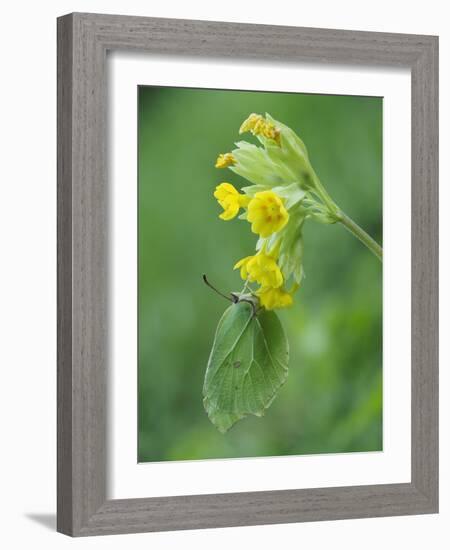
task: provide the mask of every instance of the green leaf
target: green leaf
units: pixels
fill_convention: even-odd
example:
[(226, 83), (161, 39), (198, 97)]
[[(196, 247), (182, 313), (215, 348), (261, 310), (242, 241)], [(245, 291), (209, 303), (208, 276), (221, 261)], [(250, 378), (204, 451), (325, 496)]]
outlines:
[(251, 304), (242, 301), (230, 306), (224, 313), (218, 325), (206, 372), (203, 391), (205, 409), (211, 421), (223, 434), (238, 420), (250, 414), (261, 416), (270, 405), (287, 377), (289, 353), (288, 342), (280, 321), (274, 312), (264, 310), (255, 316)]

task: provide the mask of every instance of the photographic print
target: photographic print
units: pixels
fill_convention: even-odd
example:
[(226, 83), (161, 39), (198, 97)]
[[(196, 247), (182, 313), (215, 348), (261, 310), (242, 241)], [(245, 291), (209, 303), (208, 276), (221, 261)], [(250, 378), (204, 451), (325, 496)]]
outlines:
[(373, 97), (140, 86), (138, 93), (138, 462), (382, 451), (382, 97)]
[[(77, 13), (58, 17), (58, 369), (57, 530), (72, 537), (438, 513), (438, 36)], [(300, 480), (288, 473), (299, 466)]]

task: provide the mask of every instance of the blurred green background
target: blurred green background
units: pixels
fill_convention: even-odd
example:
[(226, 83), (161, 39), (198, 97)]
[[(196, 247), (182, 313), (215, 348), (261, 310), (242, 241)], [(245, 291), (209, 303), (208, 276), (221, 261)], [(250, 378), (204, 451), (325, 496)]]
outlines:
[[(219, 433), (209, 421), (202, 404), (203, 378), (217, 323), (228, 303), (203, 285), (202, 273), (225, 293), (242, 288), (239, 274), (232, 269), (236, 260), (253, 253), (256, 239), (245, 220), (222, 221), (217, 217), (221, 210), (212, 195), (216, 184), (226, 180), (239, 188), (249, 183), (227, 170), (213, 168), (218, 153), (231, 151), (241, 123), (251, 112), (267, 112), (294, 129), (306, 144), (313, 167), (338, 205), (380, 243), (382, 235), (382, 98), (231, 91), (154, 87), (139, 87), (139, 461), (155, 461), (382, 450), (382, 269), (378, 259), (340, 225), (327, 226), (308, 221), (304, 233), (306, 277), (291, 309), (278, 311), (288, 336), (291, 351), (289, 377), (263, 418), (250, 417), (238, 422), (225, 436)], [(243, 139), (253, 140), (247, 133)]]

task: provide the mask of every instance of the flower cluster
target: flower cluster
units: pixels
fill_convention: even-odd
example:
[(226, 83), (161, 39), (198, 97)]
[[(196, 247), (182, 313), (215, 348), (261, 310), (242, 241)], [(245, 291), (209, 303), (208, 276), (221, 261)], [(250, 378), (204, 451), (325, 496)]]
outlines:
[[(303, 277), (302, 258), (303, 254), (302, 233), (304, 221), (311, 217), (323, 223), (335, 223), (338, 219), (338, 211), (319, 181), (310, 163), (305, 145), (293, 130), (271, 117), (253, 113), (241, 124), (239, 134), (249, 132), (259, 140), (260, 146), (243, 141), (237, 142), (234, 151), (218, 155), (215, 168), (228, 168), (251, 183), (239, 192), (231, 183), (223, 182), (216, 187), (214, 194), (223, 210), (219, 217), (227, 221), (236, 217), (243, 210), (239, 217), (251, 223), (251, 231), (259, 236), (255, 255), (246, 257), (237, 262), (234, 268), (240, 270), (241, 277), (245, 282), (245, 290), (249, 289), (259, 300), (259, 304), (268, 310), (290, 306), (293, 302), (293, 295), (299, 287)], [(256, 282), (260, 287), (253, 291), (249, 285)]]

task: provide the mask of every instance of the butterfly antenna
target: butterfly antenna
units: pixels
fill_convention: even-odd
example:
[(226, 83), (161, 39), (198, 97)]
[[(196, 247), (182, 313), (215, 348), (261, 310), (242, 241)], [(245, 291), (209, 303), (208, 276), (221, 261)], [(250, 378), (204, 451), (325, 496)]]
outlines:
[(203, 274), (203, 280), (205, 284), (219, 295), (226, 299), (227, 300), (233, 302), (233, 300), (228, 296), (224, 294), (214, 287), (208, 280), (205, 274)]

